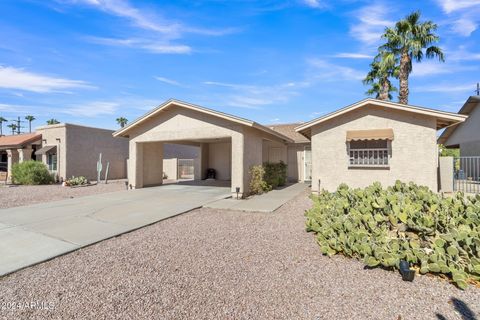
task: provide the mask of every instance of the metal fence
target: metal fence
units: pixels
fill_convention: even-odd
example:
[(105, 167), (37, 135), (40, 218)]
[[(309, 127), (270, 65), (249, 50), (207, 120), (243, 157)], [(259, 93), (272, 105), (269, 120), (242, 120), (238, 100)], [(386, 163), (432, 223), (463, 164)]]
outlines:
[(467, 193), (480, 193), (480, 156), (476, 157), (462, 157), (454, 158), (454, 191), (461, 191)]
[(178, 178), (181, 179), (194, 179), (194, 159), (178, 159)]

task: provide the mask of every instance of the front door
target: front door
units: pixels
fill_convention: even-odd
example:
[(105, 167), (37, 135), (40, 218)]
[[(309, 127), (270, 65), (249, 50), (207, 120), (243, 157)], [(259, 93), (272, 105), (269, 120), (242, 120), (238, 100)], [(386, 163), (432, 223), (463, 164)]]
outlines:
[(305, 147), (304, 152), (304, 181), (311, 181), (312, 179), (312, 162), (311, 147)]

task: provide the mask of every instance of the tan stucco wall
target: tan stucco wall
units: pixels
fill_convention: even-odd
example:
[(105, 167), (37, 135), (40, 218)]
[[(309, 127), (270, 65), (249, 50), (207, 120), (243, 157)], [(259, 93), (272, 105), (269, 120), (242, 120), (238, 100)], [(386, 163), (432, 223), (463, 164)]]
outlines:
[(287, 146), (285, 143), (277, 142), (278, 141), (263, 140), (263, 155), (262, 153), (263, 162), (270, 162), (274, 163), (277, 162), (282, 161), (287, 164)]
[(232, 160), (231, 153), (231, 142), (221, 142), (219, 143), (209, 143), (208, 146), (209, 149), (208, 154), (208, 168), (212, 168), (216, 170), (216, 179), (221, 180), (231, 180), (231, 164)]
[(480, 156), (480, 102), (475, 106), (474, 106), (467, 119), (462, 123), (458, 124), (455, 130), (448, 139), (444, 145), (460, 145), (460, 150), (461, 156)]
[[(163, 162), (163, 172), (167, 175), (167, 179), (171, 179), (176, 180), (178, 177), (178, 159), (176, 158), (171, 158), (165, 159), (164, 157)], [(164, 147), (165, 149), (165, 144)]]
[[(118, 179), (126, 177), (126, 160), (128, 156), (128, 139), (112, 136), (113, 131), (104, 129), (81, 126), (69, 124), (60, 124), (37, 128), (37, 132), (42, 134), (43, 146), (48, 145), (57, 145), (57, 153), (59, 148), (58, 165), (58, 171), (59, 177), (65, 179), (74, 176), (84, 176), (92, 181), (97, 179), (96, 165), (101, 152), (103, 165), (102, 180), (106, 171), (107, 162), (110, 162), (108, 177), (110, 179)], [(60, 138), (60, 143), (55, 139)]]
[(163, 144), (160, 142), (154, 142), (150, 143), (143, 143), (143, 186), (150, 186), (159, 185), (163, 183)]
[(454, 157), (439, 157), (439, 191), (448, 193), (453, 192), (454, 180)]
[[(380, 107), (367, 106), (317, 125), (312, 128), (312, 191), (318, 191), (318, 180), (321, 179), (321, 188), (334, 191), (340, 183), (345, 183), (352, 187), (364, 187), (376, 181), (380, 182), (384, 185), (391, 185), (398, 179), (406, 182), (411, 181), (421, 185), (425, 185), (437, 192), (437, 157), (436, 134), (436, 120), (431, 117), (398, 111), (386, 110)], [(349, 168), (349, 156), (347, 152), (346, 135), (347, 130), (383, 129), (392, 127), (395, 137), (391, 144), (390, 169)]]

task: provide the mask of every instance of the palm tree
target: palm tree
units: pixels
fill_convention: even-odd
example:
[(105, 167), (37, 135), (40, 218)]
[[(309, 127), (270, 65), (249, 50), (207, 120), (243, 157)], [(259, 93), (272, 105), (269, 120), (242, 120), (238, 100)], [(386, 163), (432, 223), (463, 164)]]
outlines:
[(117, 123), (122, 127), (120, 128), (126, 127), (124, 126), (128, 123), (128, 119), (124, 118), (125, 117), (120, 117), (116, 119)]
[(4, 135), (3, 134), (3, 124), (4, 122), (8, 122), (8, 120), (0, 116), (0, 136)]
[(366, 92), (368, 95), (372, 95), (376, 93), (376, 98), (382, 100), (391, 100), (392, 98), (391, 92), (396, 91), (396, 88), (391, 84), (390, 77), (396, 77), (398, 74), (398, 69), (396, 65), (397, 61), (394, 54), (386, 51), (382, 51), (375, 57), (373, 62), (370, 65), (371, 69), (363, 81), (364, 84), (372, 84), (372, 88)]
[(25, 115), (25, 119), (29, 122), (29, 131), (31, 134), (31, 125), (32, 121), (36, 120), (36, 118), (35, 117), (31, 115), (27, 115), (26, 117)]
[(409, 76), (412, 71), (412, 61), (421, 62), (424, 57), (429, 58), (437, 57), (440, 61), (444, 62), (444, 55), (440, 47), (431, 45), (439, 40), (439, 36), (434, 33), (437, 29), (437, 25), (431, 21), (420, 22), (420, 12), (418, 11), (410, 14), (404, 19), (397, 22), (393, 28), (386, 28), (385, 32), (382, 37), (388, 42), (379, 49), (381, 50), (394, 53), (400, 61), (398, 79), (399, 77), (399, 102), (403, 104), (408, 104), (409, 88), (408, 82)]
[(56, 119), (54, 118), (47, 120), (47, 125), (53, 125), (61, 123)]
[(14, 135), (16, 130), (17, 130), (17, 124), (13, 123), (9, 124), (8, 126), (6, 126), (12, 130), (12, 135)]

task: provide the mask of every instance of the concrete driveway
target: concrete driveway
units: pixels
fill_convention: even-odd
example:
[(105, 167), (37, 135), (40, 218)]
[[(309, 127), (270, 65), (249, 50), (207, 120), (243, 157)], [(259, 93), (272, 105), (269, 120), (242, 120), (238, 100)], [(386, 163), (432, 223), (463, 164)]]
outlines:
[(194, 186), (173, 184), (158, 187), (116, 192), (14, 208), (0, 210), (0, 275), (4, 275), (96, 242), (139, 228), (202, 206), (210, 202), (225, 198), (230, 196), (230, 188), (207, 186)]

